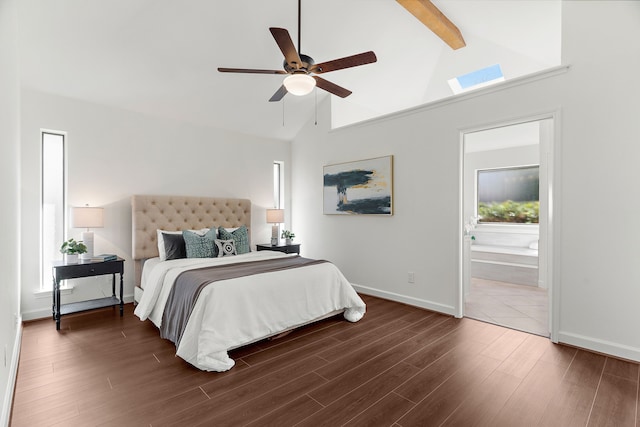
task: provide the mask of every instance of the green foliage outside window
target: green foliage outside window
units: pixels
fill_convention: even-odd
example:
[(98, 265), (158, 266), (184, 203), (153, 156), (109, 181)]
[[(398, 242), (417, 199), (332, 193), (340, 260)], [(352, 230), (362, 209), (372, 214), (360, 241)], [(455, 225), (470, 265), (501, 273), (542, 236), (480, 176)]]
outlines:
[(480, 223), (539, 223), (539, 201), (516, 202), (509, 200), (500, 203), (496, 202), (486, 203), (480, 202), (478, 205), (478, 215)]

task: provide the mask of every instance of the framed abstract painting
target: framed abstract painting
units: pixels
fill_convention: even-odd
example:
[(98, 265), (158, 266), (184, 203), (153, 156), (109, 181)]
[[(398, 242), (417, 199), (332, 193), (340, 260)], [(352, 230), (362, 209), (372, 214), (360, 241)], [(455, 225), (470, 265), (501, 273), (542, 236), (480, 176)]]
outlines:
[(323, 213), (345, 215), (354, 214), (393, 215), (393, 156), (388, 156), (324, 166), (323, 171)]

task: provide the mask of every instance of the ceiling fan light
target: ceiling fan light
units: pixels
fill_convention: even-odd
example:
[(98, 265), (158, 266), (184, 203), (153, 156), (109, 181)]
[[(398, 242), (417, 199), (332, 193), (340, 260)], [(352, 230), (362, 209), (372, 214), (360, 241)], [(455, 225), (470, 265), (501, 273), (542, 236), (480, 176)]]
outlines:
[(284, 79), (283, 84), (289, 93), (294, 95), (301, 96), (309, 94), (313, 89), (316, 85), (316, 80), (312, 77), (306, 74), (292, 74)]

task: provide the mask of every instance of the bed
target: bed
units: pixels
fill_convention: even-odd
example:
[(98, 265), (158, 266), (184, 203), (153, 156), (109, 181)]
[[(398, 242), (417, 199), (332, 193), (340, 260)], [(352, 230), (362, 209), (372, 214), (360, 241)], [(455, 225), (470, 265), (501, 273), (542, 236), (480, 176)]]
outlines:
[[(245, 199), (136, 195), (132, 199), (133, 254), (136, 278), (135, 299), (135, 314), (143, 321), (149, 320), (160, 329), (160, 335), (176, 343), (176, 354), (199, 369), (210, 371), (227, 371), (236, 363), (228, 355), (231, 350), (340, 313), (349, 321), (356, 322), (365, 314), (365, 304), (336, 266), (323, 260), (308, 260), (297, 255), (271, 251), (250, 251), (251, 202)], [(178, 235), (187, 240), (187, 252), (191, 251), (186, 258), (169, 250)], [(203, 255), (197, 251), (201, 242), (216, 253)], [(159, 239), (168, 245), (159, 249)]]

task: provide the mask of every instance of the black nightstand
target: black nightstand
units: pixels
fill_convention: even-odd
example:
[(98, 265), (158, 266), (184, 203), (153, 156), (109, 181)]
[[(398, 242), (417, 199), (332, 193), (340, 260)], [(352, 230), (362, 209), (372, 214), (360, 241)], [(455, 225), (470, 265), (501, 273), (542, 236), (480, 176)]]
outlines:
[(277, 251), (285, 253), (293, 253), (300, 254), (300, 244), (278, 244), (277, 246), (273, 246), (270, 244), (257, 244), (256, 247), (257, 251), (268, 250)]
[[(60, 261), (54, 262), (52, 267), (53, 279), (53, 318), (56, 322), (56, 329), (60, 330), (60, 318), (62, 315), (112, 306), (120, 305), (120, 316), (123, 316), (123, 281), (124, 259), (120, 258), (112, 261), (81, 262), (70, 264)], [(112, 274), (112, 296), (108, 297), (66, 304), (61, 304), (60, 299), (60, 281), (69, 279), (96, 276), (106, 274)], [(120, 285), (119, 298), (116, 297), (116, 274), (120, 273)]]

